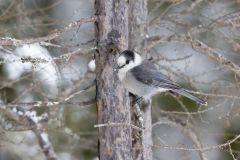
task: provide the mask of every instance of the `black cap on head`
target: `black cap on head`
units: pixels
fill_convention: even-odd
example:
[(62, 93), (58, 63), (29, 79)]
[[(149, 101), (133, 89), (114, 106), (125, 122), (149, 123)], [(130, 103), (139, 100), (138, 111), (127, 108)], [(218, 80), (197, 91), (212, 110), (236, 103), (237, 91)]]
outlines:
[(122, 52), (121, 55), (125, 56), (127, 60), (134, 61), (135, 57), (135, 55), (133, 51), (129, 50), (126, 50)]

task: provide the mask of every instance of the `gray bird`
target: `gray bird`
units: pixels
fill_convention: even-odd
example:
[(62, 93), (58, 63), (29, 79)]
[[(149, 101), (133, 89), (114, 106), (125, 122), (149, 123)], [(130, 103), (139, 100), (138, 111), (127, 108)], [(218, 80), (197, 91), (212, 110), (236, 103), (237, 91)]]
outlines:
[(190, 93), (172, 81), (165, 75), (160, 72), (152, 62), (148, 61), (143, 61), (142, 57), (138, 54), (130, 50), (124, 50), (117, 59), (117, 62), (118, 76), (120, 80), (123, 84), (126, 89), (133, 94), (139, 96), (137, 97), (150, 98), (157, 93), (162, 92), (169, 91), (180, 94), (181, 95), (187, 97), (192, 100), (202, 105), (207, 105), (207, 102), (202, 99), (199, 98)]

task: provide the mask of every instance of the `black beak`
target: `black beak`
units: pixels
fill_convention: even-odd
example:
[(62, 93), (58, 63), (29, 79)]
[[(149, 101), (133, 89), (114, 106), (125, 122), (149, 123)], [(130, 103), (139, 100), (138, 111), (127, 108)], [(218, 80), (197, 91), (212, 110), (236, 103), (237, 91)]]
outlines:
[(117, 64), (113, 66), (113, 70), (116, 71), (117, 71), (122, 68), (124, 67), (124, 65), (120, 66), (118, 66)]

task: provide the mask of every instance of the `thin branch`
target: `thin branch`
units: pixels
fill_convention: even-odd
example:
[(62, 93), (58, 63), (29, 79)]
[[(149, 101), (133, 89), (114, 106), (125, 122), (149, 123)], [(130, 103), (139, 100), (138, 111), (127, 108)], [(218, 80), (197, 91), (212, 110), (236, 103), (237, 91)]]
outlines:
[(196, 8), (196, 6), (200, 4), (203, 0), (197, 0), (194, 2), (192, 2), (191, 6), (189, 8), (188, 7), (186, 11), (183, 12), (186, 13), (190, 12)]
[(172, 114), (187, 115), (196, 115), (203, 114), (207, 112), (211, 111), (215, 109), (215, 107), (208, 107), (207, 109), (201, 110), (194, 112), (188, 112), (174, 111), (167, 111), (160, 109), (160, 113), (167, 114)]
[(31, 109), (35, 107), (43, 107), (41, 106), (49, 107), (59, 105), (65, 105), (69, 104), (73, 105), (86, 106), (90, 105), (95, 104), (95, 99), (91, 99), (93, 100), (78, 102), (67, 102), (51, 101), (40, 101), (28, 102), (20, 103), (22, 102), (13, 103), (3, 104), (5, 103), (0, 103), (0, 106), (8, 107), (12, 108), (20, 106), (26, 106), (31, 107)]
[(0, 38), (0, 45), (5, 46), (19, 46), (21, 45), (35, 43), (40, 42), (49, 41), (53, 39), (55, 39), (59, 37), (65, 33), (86, 23), (93, 22), (94, 22), (98, 19), (97, 18), (96, 16), (92, 16), (94, 17), (83, 18), (77, 21), (71, 23), (67, 26), (60, 30), (57, 30), (50, 34), (46, 36), (37, 38), (24, 39), (22, 40), (9, 37), (4, 37)]
[(229, 149), (231, 157), (232, 155), (233, 160), (237, 160), (234, 155), (231, 147), (231, 144), (229, 144)]
[(209, 57), (209, 58), (214, 60), (221, 64), (227, 68), (231, 70), (237, 74), (239, 77), (240, 75), (240, 66), (236, 64), (222, 55), (218, 53), (215, 50), (204, 43), (198, 40), (193, 40), (191, 44), (192, 44), (193, 49), (194, 49), (199, 52)]
[(167, 43), (176, 41), (179, 42), (189, 43), (193, 46), (191, 47), (198, 52), (203, 54), (207, 56), (211, 59), (223, 65), (224, 67), (229, 69), (235, 73), (239, 76), (240, 76), (240, 66), (236, 64), (222, 55), (212, 48), (199, 40), (196, 40), (192, 39), (191, 35), (187, 34), (188, 35), (182, 34), (184, 35), (178, 35), (174, 34), (174, 35), (162, 37), (158, 36), (154, 36), (147, 39), (148, 41), (148, 49), (150, 49), (156, 45), (159, 44), (164, 43), (168, 42)]
[(231, 26), (236, 27), (234, 28), (240, 27), (240, 11), (238, 11), (236, 12), (230, 13), (220, 17), (213, 21), (209, 26), (211, 28), (218, 26), (217, 27), (227, 26)]
[[(159, 121), (155, 123), (154, 123), (152, 127), (154, 127), (158, 125), (162, 125), (164, 124), (179, 128), (187, 134), (193, 142), (197, 148), (202, 148), (202, 145), (196, 133), (196, 131), (194, 131), (193, 126), (189, 125), (186, 126), (184, 123), (184, 125), (175, 121), (169, 120), (169, 117), (165, 118), (163, 118)], [(197, 150), (201, 159), (203, 160), (207, 160), (205, 153), (203, 151)], [(167, 146), (165, 143), (164, 146)], [(156, 146), (155, 144), (154, 146)]]
[(105, 127), (109, 127), (120, 126), (121, 127), (126, 126), (130, 126), (134, 129), (141, 131), (145, 131), (143, 129), (139, 127), (132, 124), (117, 123), (113, 123), (109, 122), (110, 123), (100, 124), (94, 125), (95, 128)]
[(25, 127), (29, 129), (27, 130), (32, 130), (36, 135), (38, 139), (39, 143), (40, 146), (47, 160), (57, 160), (57, 157), (55, 152), (53, 148), (51, 143), (48, 138), (48, 135), (42, 125), (39, 123), (41, 119), (46, 118), (48, 117), (44, 115), (43, 117), (39, 116), (41, 117), (36, 116), (36, 112), (34, 110), (32, 113), (29, 111), (24, 112), (11, 109), (10, 109), (5, 106), (0, 105), (0, 109), (1, 113), (5, 113), (3, 114), (12, 120), (13, 120), (19, 124), (24, 126)]
[(207, 151), (217, 149), (223, 149), (225, 147), (230, 146), (228, 145), (233, 143), (240, 138), (240, 134), (231, 140), (225, 143), (213, 146), (204, 147), (200, 148), (191, 148), (179, 147), (175, 146), (163, 145), (153, 145), (153, 147), (158, 148), (168, 149), (175, 150), (191, 151)]
[[(166, 8), (163, 12), (163, 13), (160, 14), (152, 19), (149, 24), (151, 25), (155, 24), (153, 23), (157, 21), (157, 20), (161, 20), (163, 17), (164, 19), (164, 17), (168, 12), (168, 11), (177, 6), (185, 2), (187, 0), (180, 0), (178, 1), (173, 3)], [(160, 9), (160, 6), (159, 7)]]
[(200, 95), (213, 97), (226, 98), (235, 99), (240, 100), (240, 97), (238, 96), (229, 95), (223, 94), (208, 93), (206, 93), (197, 91), (187, 90), (187, 91), (191, 93)]
[(15, 5), (16, 1), (14, 0), (13, 0), (5, 10), (1, 13), (0, 18), (0, 19), (9, 13), (9, 12), (14, 5)]
[[(92, 51), (96, 50), (98, 48), (94, 47), (90, 47), (92, 48), (79, 48), (71, 52), (66, 53), (62, 55), (59, 57), (53, 57), (51, 60), (43, 58), (38, 57), (34, 58), (30, 56), (24, 56), (20, 57), (13, 59), (15, 58), (9, 59), (5, 59), (1, 60), (0, 58), (0, 64), (13, 63), (19, 62), (23, 63), (27, 62), (31, 62), (34, 66), (38, 64), (45, 63), (51, 63), (60, 60), (64, 60), (69, 61), (69, 59), (73, 57), (75, 55), (84, 55), (88, 54)], [(12, 53), (10, 54), (15, 54), (13, 53)]]
[(73, 93), (67, 97), (66, 97), (64, 101), (66, 101), (64, 102), (68, 101), (73, 98), (77, 95), (78, 95), (86, 91), (92, 87), (93, 85), (94, 87), (95, 81), (93, 81), (93, 83), (87, 87), (81, 90), (74, 93)]
[[(32, 128), (32, 130), (35, 134), (37, 137), (39, 142), (39, 146), (40, 146), (47, 160), (56, 160), (58, 159), (53, 147), (50, 141), (49, 140), (48, 135), (45, 129), (40, 122), (39, 119), (40, 118), (42, 119), (43, 117), (39, 117), (37, 116), (35, 111), (29, 112), (31, 111), (28, 111), (23, 114), (23, 117), (26, 117), (31, 124)], [(44, 117), (44, 119), (48, 117), (44, 115)]]

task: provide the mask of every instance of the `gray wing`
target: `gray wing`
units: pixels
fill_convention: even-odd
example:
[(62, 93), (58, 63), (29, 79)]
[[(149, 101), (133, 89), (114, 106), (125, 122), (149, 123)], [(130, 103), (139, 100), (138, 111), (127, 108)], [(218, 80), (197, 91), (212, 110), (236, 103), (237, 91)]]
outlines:
[(207, 102), (198, 97), (195, 96), (190, 93), (182, 88), (172, 81), (165, 75), (158, 71), (154, 64), (153, 64), (149, 62), (145, 62), (139, 66), (135, 67), (132, 70), (131, 68), (131, 73), (134, 75), (137, 80), (145, 84), (159, 87), (171, 90), (174, 92), (175, 92), (191, 99), (194, 101), (203, 105), (207, 105)]
[(158, 71), (155, 65), (149, 62), (145, 62), (140, 65), (136, 67), (135, 67), (130, 70), (133, 75), (134, 75), (137, 80), (145, 84), (150, 85), (156, 86), (167, 89), (178, 89), (182, 88), (168, 78), (167, 76)]

